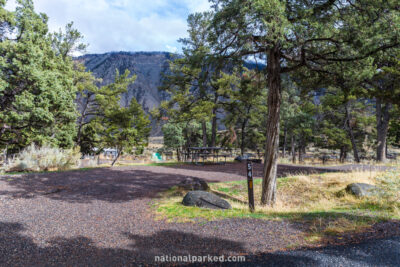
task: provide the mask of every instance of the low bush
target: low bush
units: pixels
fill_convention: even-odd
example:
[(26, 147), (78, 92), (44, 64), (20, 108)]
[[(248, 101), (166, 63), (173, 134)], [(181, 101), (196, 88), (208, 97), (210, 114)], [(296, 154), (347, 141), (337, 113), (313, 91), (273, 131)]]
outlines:
[(80, 157), (79, 149), (63, 149), (52, 147), (46, 145), (42, 147), (38, 147), (34, 145), (31, 145), (24, 150), (19, 154), (6, 166), (5, 171), (10, 172), (17, 172), (38, 171), (65, 170), (70, 169), (78, 165)]

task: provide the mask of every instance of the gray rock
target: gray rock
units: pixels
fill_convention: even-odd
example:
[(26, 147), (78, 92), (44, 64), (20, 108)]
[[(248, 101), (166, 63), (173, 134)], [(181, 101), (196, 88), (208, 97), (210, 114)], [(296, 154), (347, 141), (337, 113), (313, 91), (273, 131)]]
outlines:
[(186, 190), (194, 191), (199, 190), (203, 191), (207, 191), (209, 188), (208, 184), (202, 179), (198, 178), (194, 178), (190, 177), (186, 178), (181, 182), (177, 186)]
[(380, 192), (379, 188), (373, 185), (364, 183), (352, 183), (354, 184), (350, 184), (346, 187), (346, 191), (358, 197), (368, 197), (378, 195)]
[(186, 206), (194, 206), (213, 209), (231, 209), (231, 205), (225, 200), (212, 193), (207, 192), (203, 191), (189, 191), (185, 196), (183, 200), (182, 204)]

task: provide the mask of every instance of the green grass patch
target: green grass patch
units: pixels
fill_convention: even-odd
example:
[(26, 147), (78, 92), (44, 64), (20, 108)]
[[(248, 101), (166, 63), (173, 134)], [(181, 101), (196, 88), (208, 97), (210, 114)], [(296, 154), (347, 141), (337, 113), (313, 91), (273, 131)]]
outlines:
[[(350, 233), (356, 233), (368, 229), (375, 223), (390, 220), (400, 220), (400, 205), (399, 201), (400, 183), (400, 175), (396, 172), (378, 173), (354, 172), (350, 173), (330, 173), (310, 175), (301, 175), (277, 179), (277, 201), (275, 207), (263, 207), (257, 204), (255, 213), (250, 212), (247, 205), (247, 180), (217, 183), (210, 184), (210, 189), (228, 196), (227, 200), (232, 204), (232, 210), (214, 210), (195, 207), (187, 207), (181, 204), (182, 198), (186, 192), (173, 188), (164, 193), (155, 203), (154, 208), (159, 218), (174, 222), (199, 222), (219, 220), (230, 218), (246, 218), (270, 220), (284, 220), (303, 223), (307, 226), (306, 242), (316, 242), (329, 236), (335, 236)], [(349, 183), (363, 182), (377, 185), (385, 190), (386, 194), (378, 197), (358, 198), (348, 194), (344, 190)], [(254, 180), (255, 200), (259, 201), (261, 194), (261, 179)]]

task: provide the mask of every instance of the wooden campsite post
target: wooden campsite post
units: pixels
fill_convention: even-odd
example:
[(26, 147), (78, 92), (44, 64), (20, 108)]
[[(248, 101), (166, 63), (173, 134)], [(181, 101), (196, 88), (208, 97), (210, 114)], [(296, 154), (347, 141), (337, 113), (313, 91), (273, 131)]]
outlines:
[(248, 187), (248, 191), (249, 207), (251, 212), (254, 212), (255, 208), (254, 201), (254, 197), (253, 178), (253, 169), (252, 162), (251, 160), (247, 160), (247, 175)]

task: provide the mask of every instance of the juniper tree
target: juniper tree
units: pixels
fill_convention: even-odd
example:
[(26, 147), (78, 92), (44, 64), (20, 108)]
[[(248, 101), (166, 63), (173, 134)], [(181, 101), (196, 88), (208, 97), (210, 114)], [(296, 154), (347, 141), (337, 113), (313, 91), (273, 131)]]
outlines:
[(388, 134), (388, 144), (389, 144), (396, 147), (400, 147), (400, 109), (399, 105), (395, 105), (395, 107), (393, 110), (391, 115), (393, 119), (390, 122)]
[(365, 81), (364, 86), (362, 89), (362, 95), (375, 99), (376, 111), (376, 125), (377, 135), (376, 160), (381, 162), (386, 160), (387, 137), (391, 118), (391, 114), (396, 104), (400, 104), (400, 73), (399, 69), (400, 65), (400, 54), (399, 49), (392, 49), (380, 53), (375, 56), (375, 60), (374, 62), (377, 67), (375, 74), (372, 78)]
[[(202, 123), (203, 135), (203, 146), (215, 146), (216, 142), (218, 125), (217, 124), (217, 114), (223, 100), (218, 93), (218, 88), (217, 81), (221, 76), (222, 71), (228, 71), (233, 65), (222, 58), (216, 57), (211, 49), (209, 41), (209, 28), (212, 16), (212, 12), (204, 12), (190, 15), (188, 19), (189, 37), (179, 40), (183, 46), (183, 56), (176, 59), (170, 64), (171, 73), (165, 77), (164, 83), (161, 89), (167, 91), (171, 96), (170, 101), (166, 102), (162, 105), (162, 109), (167, 112), (170, 119), (174, 119), (174, 111), (170, 109), (179, 110), (179, 121), (183, 121), (187, 118), (196, 120)], [(211, 130), (212, 134), (210, 142), (207, 143), (207, 122), (212, 120)]]
[(281, 75), (303, 68), (307, 68), (314, 71), (324, 71), (324, 68), (332, 63), (359, 60), (370, 56), (380, 51), (397, 46), (399, 42), (399, 11), (397, 1), (375, 0), (348, 0), (344, 1), (334, 0), (313, 1), (297, 0), (211, 0), (215, 11), (215, 15), (212, 24), (213, 40), (216, 45), (214, 49), (221, 55), (228, 57), (255, 55), (264, 58), (267, 65), (268, 89), (268, 113), (265, 152), (265, 159), (262, 189), (261, 203), (273, 205), (276, 199), (276, 178), (280, 125), (280, 109), (282, 97)]
[(297, 127), (295, 118), (300, 111), (300, 106), (302, 101), (301, 96), (301, 91), (299, 87), (288, 77), (284, 77), (282, 86), (286, 89), (282, 93), (281, 119), (282, 128), (281, 132), (281, 136), (283, 136), (283, 140), (282, 144), (283, 150), (282, 156), (285, 157), (288, 144), (288, 139), (290, 139), (290, 153), (292, 157), (292, 162), (295, 163), (296, 161), (296, 144), (297, 136), (296, 129)]
[[(91, 72), (87, 72), (83, 64), (78, 61), (74, 61), (74, 84), (78, 90), (76, 103), (79, 113), (77, 124), (77, 131), (76, 144), (80, 146), (82, 154), (89, 154), (94, 152), (95, 148), (100, 148), (105, 146), (116, 147), (118, 152), (117, 156), (113, 164), (117, 161), (121, 153), (124, 151), (130, 152), (135, 146), (140, 149), (147, 142), (148, 128), (145, 122), (147, 118), (139, 108), (136, 100), (132, 100), (126, 108), (122, 108), (121, 95), (127, 92), (127, 87), (135, 81), (136, 76), (130, 77), (130, 72), (126, 71), (121, 76), (117, 70), (114, 82), (100, 87), (101, 79), (96, 78)], [(73, 28), (73, 22), (67, 24), (64, 31), (61, 30), (51, 35), (53, 50), (66, 61), (71, 60), (71, 56), (75, 53), (80, 53), (84, 52), (87, 46), (80, 41), (84, 38), (79, 31)]]
[(60, 28), (59, 31), (51, 34), (53, 48), (56, 53), (65, 59), (69, 57), (75, 56), (76, 53), (84, 53), (89, 45), (82, 43), (83, 36), (77, 29), (73, 28), (73, 22), (69, 22), (65, 27), (63, 32)]
[(127, 107), (122, 107), (121, 99), (121, 95), (127, 91), (128, 86), (135, 81), (136, 76), (130, 76), (128, 69), (121, 76), (116, 69), (116, 76), (113, 83), (99, 87), (94, 84), (95, 80), (91, 73), (87, 73), (83, 80), (79, 84), (79, 90), (78, 102), (80, 111), (80, 115), (78, 119), (78, 135), (77, 142), (81, 147), (82, 153), (93, 153), (89, 149), (97, 148), (99, 153), (103, 148), (117, 148), (117, 156), (112, 164), (113, 166), (121, 154), (125, 152), (130, 153), (135, 147), (140, 150), (147, 145), (147, 141), (150, 131), (149, 127), (150, 121), (134, 97)]
[(0, 119), (1, 125), (0, 146), (15, 150), (26, 146), (33, 142), (40, 145), (46, 142), (62, 147), (71, 147), (76, 133), (75, 122), (77, 113), (74, 101), (77, 89), (73, 82), (74, 71), (71, 60), (65, 60), (53, 50), (47, 24), (48, 19), (45, 14), (39, 14), (35, 12), (33, 2), (29, 0), (18, 0), (15, 12), (9, 12), (4, 9), (5, 1), (0, 1), (0, 56)]
[(112, 163), (112, 167), (116, 163), (122, 153), (132, 153), (135, 148), (137, 152), (141, 152), (148, 143), (148, 138), (150, 134), (150, 129), (149, 127), (150, 121), (140, 105), (133, 97), (128, 107), (121, 107), (119, 102), (117, 106), (107, 99), (103, 99), (112, 105), (107, 105), (104, 111), (104, 116), (99, 118), (100, 123), (104, 131), (100, 132), (102, 147), (109, 147), (116, 148), (117, 154)]
[(183, 123), (168, 123), (164, 125), (163, 124), (162, 130), (164, 138), (164, 147), (168, 149), (172, 149), (176, 150), (177, 156), (177, 160), (181, 162), (181, 154), (180, 152), (184, 144), (185, 140), (183, 132)]
[[(224, 120), (226, 127), (231, 128), (239, 128), (240, 136), (239, 145), (242, 156), (248, 147), (257, 148), (257, 142), (254, 138), (263, 127), (265, 122), (264, 117), (266, 113), (265, 97), (266, 93), (265, 81), (263, 75), (256, 70), (249, 70), (245, 68), (236, 70), (231, 74), (223, 73), (221, 77), (218, 81), (218, 94), (224, 97), (225, 101), (223, 105), (226, 116)], [(251, 137), (253, 137), (251, 141), (249, 143)]]
[[(194, 121), (188, 122), (181, 122), (177, 123), (171, 122), (164, 124), (162, 128), (164, 140), (164, 147), (167, 149), (172, 149), (176, 150), (178, 162), (182, 160), (182, 156), (181, 152), (185, 150), (190, 147), (196, 147), (201, 146), (203, 139), (202, 127), (201, 123)], [(207, 140), (210, 141), (212, 135), (211, 130), (210, 123), (207, 123)]]

